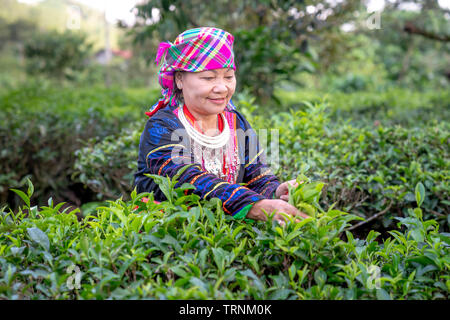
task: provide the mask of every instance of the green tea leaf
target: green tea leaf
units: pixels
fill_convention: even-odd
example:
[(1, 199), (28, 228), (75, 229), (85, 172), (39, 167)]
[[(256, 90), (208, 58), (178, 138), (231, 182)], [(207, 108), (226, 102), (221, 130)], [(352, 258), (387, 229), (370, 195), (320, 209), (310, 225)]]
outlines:
[(33, 241), (41, 245), (42, 246), (48, 251), (50, 247), (50, 243), (48, 237), (43, 231), (36, 227), (32, 227), (34, 228), (27, 228), (27, 230), (28, 234)]
[(269, 299), (272, 300), (286, 300), (293, 291), (292, 290), (283, 288), (284, 289), (278, 289), (273, 292), (270, 296)]
[(142, 216), (138, 216), (134, 218), (131, 224), (131, 229), (135, 232), (139, 232), (140, 228), (142, 224), (142, 220), (143, 218)]
[(171, 268), (172, 272), (173, 272), (177, 275), (181, 277), (187, 277), (190, 275), (180, 266), (175, 266)]
[(87, 256), (88, 256), (89, 248), (89, 242), (87, 236), (83, 236), (81, 239), (80, 244), (80, 246), (82, 250), (85, 254)]
[(303, 232), (301, 230), (297, 230), (297, 231), (292, 232), (287, 235), (285, 240), (288, 242), (295, 238), (299, 237)]
[(22, 254), (23, 250), (24, 252), (25, 246), (21, 246), (23, 247), (11, 247), (10, 249), (12, 254), (16, 256)]
[(178, 241), (173, 237), (169, 234), (166, 234), (164, 238), (161, 241), (161, 243), (166, 243), (172, 245), (172, 246), (179, 254), (182, 250), (182, 249)]
[(240, 225), (242, 226), (239, 226), (236, 228), (235, 229), (232, 234), (232, 236), (231, 234), (232, 239), (236, 240), (236, 237), (245, 226), (244, 225)]
[(411, 237), (416, 241), (418, 242), (422, 242), (424, 241), (424, 237), (421, 230), (416, 228), (417, 229), (412, 229), (410, 232)]
[(378, 289), (376, 289), (376, 295), (378, 300), (392, 300), (392, 299), (388, 292), (382, 288)]
[(224, 271), (225, 261), (225, 251), (221, 248), (212, 248), (214, 259), (215, 262), (219, 270), (222, 272)]
[(119, 277), (122, 278), (125, 273), (125, 272), (129, 267), (136, 259), (136, 257), (132, 257), (131, 259), (127, 259), (126, 262), (125, 260), (118, 272)]
[(200, 268), (195, 265), (191, 263), (188, 264), (188, 265), (193, 273), (196, 277), (200, 277), (201, 276), (201, 272)]
[(209, 222), (212, 228), (214, 228), (214, 227), (216, 220), (213, 213), (212, 212), (212, 211), (206, 208), (203, 208), (204, 213), (205, 211), (205, 215), (206, 215)]
[(420, 207), (423, 202), (423, 201), (425, 197), (425, 189), (422, 183), (420, 182), (416, 184), (415, 191), (415, 197), (417, 204), (418, 207)]
[(24, 201), (28, 208), (30, 207), (30, 199), (23, 191), (16, 189), (9, 189), (14, 192), (21, 197), (23, 201)]
[(34, 187), (30, 179), (28, 178), (27, 179), (28, 188), (27, 191), (28, 198), (32, 199), (31, 198), (32, 194), (33, 196), (34, 191)]
[(326, 272), (320, 269), (319, 269), (315, 271), (314, 275), (314, 279), (317, 284), (322, 287), (326, 282), (327, 280), (327, 276)]
[(115, 214), (120, 220), (121, 221), (123, 226), (127, 226), (128, 224), (127, 225), (128, 220), (124, 213), (121, 209), (112, 207), (111, 208), (101, 207), (97, 209), (103, 208), (101, 209), (104, 209), (109, 210)]

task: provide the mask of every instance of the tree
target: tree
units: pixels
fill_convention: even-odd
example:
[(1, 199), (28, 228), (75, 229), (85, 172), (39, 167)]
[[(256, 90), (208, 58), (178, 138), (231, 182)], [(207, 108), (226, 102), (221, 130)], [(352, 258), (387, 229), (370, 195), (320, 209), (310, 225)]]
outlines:
[(31, 37), (32, 32), (36, 30), (37, 26), (34, 23), (24, 19), (19, 19), (15, 21), (11, 22), (6, 21), (4, 18), (0, 17), (0, 50), (4, 48), (7, 44), (17, 44)]
[(408, 3), (415, 3), (415, 10), (407, 10), (404, 6), (405, 1), (392, 1), (387, 1), (381, 16), (381, 22), (382, 28), (378, 30), (358, 30), (358, 33), (368, 35), (377, 46), (377, 58), (385, 65), (390, 80), (396, 83), (421, 89), (428, 85), (434, 88), (439, 86), (444, 87), (448, 85), (446, 78), (450, 71), (448, 67), (450, 60), (449, 50), (450, 46), (449, 38), (450, 22), (447, 9), (440, 7), (436, 0), (424, 0), (408, 1)]
[[(275, 99), (274, 90), (276, 83), (281, 80), (294, 81), (293, 76), (300, 71), (315, 72), (317, 67), (316, 56), (308, 44), (310, 40), (320, 38), (321, 34), (332, 31), (339, 32), (339, 27), (352, 16), (353, 11), (361, 7), (360, 2), (355, 0), (333, 1), (275, 0), (230, 0), (205, 1), (197, 0), (150, 0), (137, 6), (137, 22), (133, 28), (135, 42), (153, 39), (155, 46), (152, 51), (156, 53), (156, 46), (159, 41), (172, 40), (180, 33), (187, 29), (202, 26), (215, 26), (231, 32), (235, 37), (235, 50), (238, 69), (238, 88), (246, 88), (260, 100)], [(149, 56), (149, 63), (154, 60), (153, 56)]]
[(84, 69), (86, 65), (86, 60), (91, 52), (92, 44), (86, 42), (86, 35), (67, 31), (63, 33), (52, 31), (51, 32), (38, 34), (34, 37), (26, 42), (25, 47), (25, 56), (27, 60), (27, 73), (32, 74), (45, 74), (60, 79), (66, 79), (70, 80), (74, 78), (74, 72), (80, 71)]

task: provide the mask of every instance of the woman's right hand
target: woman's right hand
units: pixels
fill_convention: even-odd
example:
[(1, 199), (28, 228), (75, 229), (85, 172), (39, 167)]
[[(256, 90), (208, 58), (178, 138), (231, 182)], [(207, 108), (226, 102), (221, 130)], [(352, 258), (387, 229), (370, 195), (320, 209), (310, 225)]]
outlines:
[[(305, 218), (310, 217), (285, 201), (277, 199), (263, 199), (253, 204), (252, 208), (248, 213), (246, 217), (250, 219), (266, 221), (267, 219), (267, 215), (271, 214), (275, 210), (276, 212), (273, 218), (274, 220), (278, 221), (281, 225), (285, 225), (285, 218), (279, 212), (285, 213), (290, 215), (294, 217)], [(300, 222), (300, 220), (296, 218), (296, 222)]]

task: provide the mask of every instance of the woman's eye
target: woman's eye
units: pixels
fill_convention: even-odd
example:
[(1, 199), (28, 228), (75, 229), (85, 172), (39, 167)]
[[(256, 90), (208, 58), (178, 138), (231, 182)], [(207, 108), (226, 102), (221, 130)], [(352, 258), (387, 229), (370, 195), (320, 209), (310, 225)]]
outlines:
[(207, 80), (211, 80), (215, 78), (211, 77), (202, 77), (202, 79)]
[(235, 77), (233, 76), (229, 76), (225, 77), (226, 79), (231, 80)]

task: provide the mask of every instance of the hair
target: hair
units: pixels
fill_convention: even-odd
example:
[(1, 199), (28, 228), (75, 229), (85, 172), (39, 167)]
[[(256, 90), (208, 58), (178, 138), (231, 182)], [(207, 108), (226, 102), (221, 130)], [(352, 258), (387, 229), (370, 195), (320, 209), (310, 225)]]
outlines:
[(176, 77), (178, 73), (181, 74), (185, 72), (186, 71), (175, 71), (173, 76), (174, 82), (174, 87), (173, 91), (176, 98), (178, 102), (184, 103), (184, 100), (182, 90), (178, 88), (178, 87), (176, 84)]

